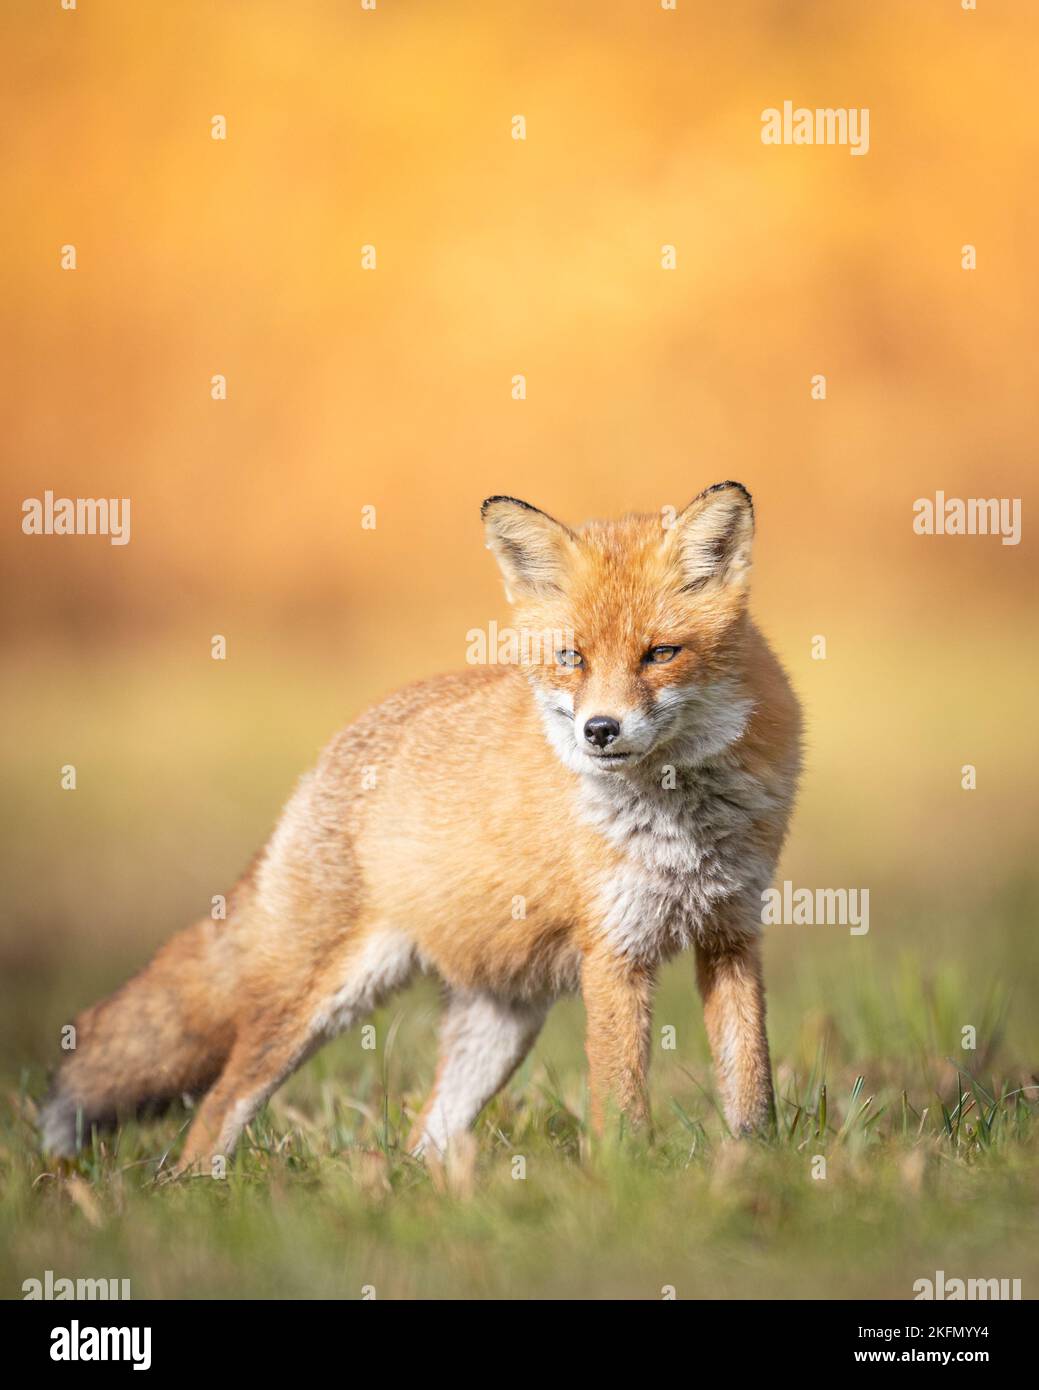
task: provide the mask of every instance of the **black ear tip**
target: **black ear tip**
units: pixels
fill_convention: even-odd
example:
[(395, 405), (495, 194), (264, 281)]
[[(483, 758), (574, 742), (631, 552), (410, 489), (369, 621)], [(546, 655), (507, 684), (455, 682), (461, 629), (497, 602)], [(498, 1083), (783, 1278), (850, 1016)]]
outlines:
[(481, 506), (481, 517), (486, 518), (487, 511), (493, 505), (499, 503), (505, 503), (521, 507), (529, 511), (537, 511), (538, 509), (519, 499), (505, 495), (494, 495), (484, 500)]
[(699, 496), (701, 498), (725, 489), (736, 489), (743, 495), (751, 511), (753, 512), (753, 500), (749, 489), (741, 483), (735, 480), (727, 480), (715, 484), (703, 490)]

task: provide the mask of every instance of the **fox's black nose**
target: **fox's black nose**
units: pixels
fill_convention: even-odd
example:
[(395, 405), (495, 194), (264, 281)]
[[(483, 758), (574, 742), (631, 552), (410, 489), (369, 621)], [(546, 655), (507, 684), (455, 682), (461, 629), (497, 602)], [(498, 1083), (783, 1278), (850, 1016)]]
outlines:
[(586, 721), (584, 728), (584, 734), (586, 741), (603, 749), (616, 740), (620, 733), (620, 724), (612, 718), (604, 716), (594, 716)]

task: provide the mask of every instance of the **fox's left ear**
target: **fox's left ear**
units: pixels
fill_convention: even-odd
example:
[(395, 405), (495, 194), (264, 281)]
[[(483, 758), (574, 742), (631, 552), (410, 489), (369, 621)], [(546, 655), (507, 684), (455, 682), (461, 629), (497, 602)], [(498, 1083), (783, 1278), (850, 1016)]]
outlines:
[(663, 542), (682, 572), (684, 591), (692, 593), (724, 586), (744, 586), (749, 575), (754, 527), (753, 503), (749, 491), (739, 482), (727, 481), (705, 489), (679, 514)]

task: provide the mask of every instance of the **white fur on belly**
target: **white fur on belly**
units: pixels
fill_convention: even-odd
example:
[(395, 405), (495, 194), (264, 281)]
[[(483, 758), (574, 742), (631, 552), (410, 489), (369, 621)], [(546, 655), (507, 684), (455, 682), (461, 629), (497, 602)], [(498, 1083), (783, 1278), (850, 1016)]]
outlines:
[(322, 1034), (330, 1038), (352, 1027), (358, 1020), (371, 1012), (389, 992), (407, 983), (418, 963), (416, 948), (412, 940), (401, 930), (384, 929), (372, 933), (363, 942), (359, 951), (346, 962), (344, 983), (317, 1011), (311, 1023), (312, 1034)]

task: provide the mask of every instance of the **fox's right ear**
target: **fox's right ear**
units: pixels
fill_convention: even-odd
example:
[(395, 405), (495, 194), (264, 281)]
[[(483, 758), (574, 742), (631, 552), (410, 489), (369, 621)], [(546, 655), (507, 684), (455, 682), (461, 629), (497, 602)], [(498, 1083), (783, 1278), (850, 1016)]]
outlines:
[(496, 496), (483, 501), (481, 512), (484, 523), (487, 548), (493, 552), (503, 576), (509, 602), (518, 597), (543, 596), (561, 591), (561, 579), (573, 541), (572, 532), (546, 514), (520, 500), (503, 496)]

